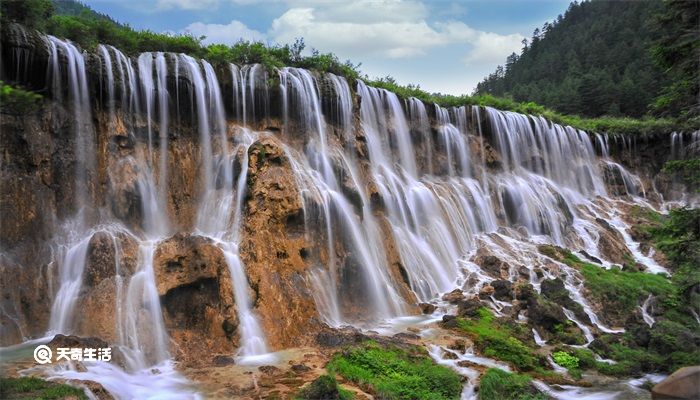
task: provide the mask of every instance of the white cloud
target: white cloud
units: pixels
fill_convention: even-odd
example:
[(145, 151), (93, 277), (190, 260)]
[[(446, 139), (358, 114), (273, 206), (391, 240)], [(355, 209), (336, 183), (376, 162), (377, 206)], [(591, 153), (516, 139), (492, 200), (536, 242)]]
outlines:
[(413, 58), (426, 55), (434, 48), (448, 46), (459, 46), (463, 62), (467, 63), (503, 61), (508, 54), (520, 47), (521, 35), (503, 35), (475, 30), (462, 22), (456, 21), (440, 22), (431, 24), (427, 22), (427, 10), (421, 3), (392, 0), (378, 1), (372, 0), (344, 3), (331, 3), (322, 1), (298, 0), (291, 4), (309, 6), (292, 8), (273, 21), (268, 36), (275, 41), (282, 43), (292, 42), (296, 37), (303, 37), (308, 45), (323, 51), (333, 51), (343, 58), (372, 57), (399, 58)]
[(504, 63), (507, 56), (514, 52), (519, 52), (522, 46), (521, 42), (524, 37), (520, 34), (500, 35), (494, 33), (484, 32), (478, 32), (475, 38), (471, 43), (473, 47), (463, 59), (467, 64), (482, 63)]
[[(518, 34), (500, 34), (474, 29), (463, 22), (450, 19), (465, 11), (457, 7), (451, 15), (435, 11), (435, 7), (429, 8), (419, 1), (383, 0), (363, 0), (347, 2), (322, 0), (286, 0), (287, 10), (273, 21), (266, 33), (251, 29), (242, 22), (234, 20), (227, 24), (206, 24), (198, 22), (189, 25), (185, 30), (194, 34), (208, 36), (204, 43), (218, 43), (233, 44), (241, 38), (249, 40), (266, 40), (282, 44), (294, 42), (296, 38), (303, 37), (308, 48), (315, 48), (323, 52), (333, 52), (341, 58), (363, 63), (363, 70), (368, 73), (375, 73), (379, 76), (392, 75), (404, 83), (421, 83), (425, 89), (453, 93), (464, 93), (473, 88), (480, 79), (491, 71), (513, 51), (519, 51), (523, 37)], [(278, 0), (158, 0), (176, 3), (211, 2), (248, 4)]]
[(160, 10), (174, 9), (195, 10), (201, 10), (214, 8), (218, 7), (219, 0), (157, 0), (156, 4), (156, 8)]
[(241, 22), (233, 19), (229, 24), (205, 24), (201, 22), (195, 22), (186, 27), (183, 31), (191, 33), (196, 36), (207, 36), (203, 42), (206, 44), (217, 43), (232, 44), (237, 42), (241, 39), (252, 41), (265, 41), (265, 35), (258, 31), (249, 28)]

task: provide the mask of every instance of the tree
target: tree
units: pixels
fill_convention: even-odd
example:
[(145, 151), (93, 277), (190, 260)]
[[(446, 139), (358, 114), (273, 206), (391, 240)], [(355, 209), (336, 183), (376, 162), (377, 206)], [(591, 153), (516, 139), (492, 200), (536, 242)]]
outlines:
[(53, 3), (49, 0), (2, 0), (0, 4), (1, 23), (4, 25), (9, 22), (13, 22), (22, 24), (29, 28), (38, 29), (43, 29), (48, 18), (53, 14), (54, 10)]

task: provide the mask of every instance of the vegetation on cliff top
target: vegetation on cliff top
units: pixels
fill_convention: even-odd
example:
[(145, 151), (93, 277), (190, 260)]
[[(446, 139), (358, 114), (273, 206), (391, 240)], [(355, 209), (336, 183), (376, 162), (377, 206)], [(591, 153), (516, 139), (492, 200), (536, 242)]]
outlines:
[[(206, 59), (213, 63), (234, 63), (238, 64), (259, 63), (270, 69), (290, 66), (335, 73), (351, 80), (362, 79), (371, 85), (388, 89), (405, 98), (415, 97), (429, 104), (434, 103), (445, 107), (468, 105), (488, 106), (503, 110), (542, 116), (554, 122), (592, 132), (602, 132), (612, 134), (642, 134), (667, 133), (676, 130), (690, 130), (699, 121), (681, 122), (671, 119), (635, 119), (616, 116), (592, 119), (559, 113), (531, 101), (521, 102), (508, 98), (498, 98), (489, 94), (453, 96), (426, 92), (416, 85), (401, 86), (391, 77), (372, 79), (361, 73), (359, 64), (354, 64), (350, 61), (341, 61), (334, 53), (321, 53), (313, 49), (310, 55), (304, 55), (305, 45), (302, 38), (290, 45), (268, 44), (257, 42), (240, 41), (232, 45), (215, 44), (207, 46), (202, 45), (202, 38), (189, 35), (175, 35), (133, 30), (129, 25), (117, 23), (108, 16), (96, 12), (76, 1), (29, 0), (21, 3), (11, 2), (2, 2), (2, 23), (14, 21), (53, 35), (70, 39), (86, 49), (92, 49), (100, 43), (112, 45), (131, 55), (149, 51), (179, 52)], [(580, 112), (577, 108), (565, 112), (572, 114)]]
[(349, 348), (335, 355), (326, 367), (330, 373), (340, 375), (380, 398), (393, 399), (423, 399), (427, 400), (458, 399), (462, 389), (460, 376), (449, 368), (438, 365), (427, 355), (424, 349), (417, 347), (399, 347), (371, 342), (367, 342), (361, 345)]

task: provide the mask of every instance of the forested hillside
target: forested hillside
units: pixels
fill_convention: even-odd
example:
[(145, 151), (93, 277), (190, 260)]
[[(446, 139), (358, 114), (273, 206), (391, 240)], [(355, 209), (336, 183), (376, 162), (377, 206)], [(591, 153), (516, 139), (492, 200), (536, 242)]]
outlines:
[(564, 15), (534, 31), (532, 39), (523, 42), (522, 54), (511, 54), (504, 64), (477, 86), (476, 93), (511, 97), (517, 101), (532, 101), (553, 108), (559, 112), (594, 117), (606, 115), (640, 117), (651, 111), (655, 113), (676, 116), (689, 111), (697, 103), (698, 39), (698, 1), (586, 1), (571, 3)]

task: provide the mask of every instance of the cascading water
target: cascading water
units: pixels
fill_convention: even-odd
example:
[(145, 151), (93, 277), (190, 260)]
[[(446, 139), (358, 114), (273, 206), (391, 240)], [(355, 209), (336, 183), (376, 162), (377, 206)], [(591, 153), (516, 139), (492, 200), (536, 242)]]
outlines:
[[(228, 266), (234, 288), (234, 296), (240, 323), (239, 328), (240, 333), (239, 364), (251, 364), (268, 362), (274, 358), (269, 357), (264, 333), (259, 324), (248, 295), (249, 288), (244, 266), (239, 254), (239, 240), (248, 169), (248, 150), (254, 140), (254, 136), (244, 129), (232, 153), (229, 148), (224, 108), (218, 82), (213, 68), (206, 61), (202, 61), (203, 77), (197, 61), (186, 56), (182, 56), (196, 96), (200, 134), (205, 144), (202, 149), (204, 160), (203, 168), (204, 198), (198, 211), (196, 228), (201, 234), (212, 238), (222, 249)], [(234, 84), (234, 97), (245, 103), (247, 99), (245, 84), (240, 85), (241, 92), (239, 97), (239, 84)], [(218, 155), (214, 156), (211, 136), (218, 138)], [(234, 159), (237, 155), (240, 159), (240, 170), (233, 171)], [(231, 66), (232, 73), (236, 74), (238, 67)], [(246, 109), (244, 105), (241, 109), (242, 115), (246, 116)], [(249, 96), (254, 99), (254, 84)], [(236, 79), (236, 83), (245, 81)], [(238, 176), (234, 182), (235, 172)]]
[[(133, 60), (111, 46), (99, 45), (101, 97), (106, 97), (108, 131), (137, 142), (133, 151), (118, 160), (133, 166), (140, 220), (133, 225), (103, 216), (92, 222), (83, 212), (95, 210), (95, 150), (85, 57), (73, 44), (48, 36), (49, 65), (47, 72), (55, 99), (67, 95), (75, 121), (75, 216), (56, 245), (59, 283), (51, 313), (49, 333), (73, 333), (77, 328), (79, 303), (90, 244), (96, 233), (109, 235), (115, 254), (115, 344), (126, 357), (129, 378), (102, 365), (88, 367), (90, 377), (109, 372), (115, 380), (97, 379), (111, 391), (126, 397), (159, 393), (119, 388), (119, 379), (148, 380), (147, 370), (157, 365), (171, 389), (183, 383), (168, 363), (172, 359), (154, 273), (154, 254), (159, 244), (176, 230), (167, 211), (177, 212), (170, 200), (169, 139), (179, 135), (181, 85), (188, 85), (197, 136), (196, 209), (192, 231), (207, 237), (222, 249), (232, 280), (239, 323), (239, 363), (270, 361), (266, 338), (249, 295), (250, 286), (239, 248), (245, 215), (250, 149), (262, 136), (281, 142), (301, 195), (306, 241), (318, 244), (307, 260), (306, 282), (311, 284), (318, 314), (328, 324), (338, 326), (350, 322), (371, 328), (412, 312), (409, 303), (433, 301), (456, 287), (473, 296), (494, 278), (475, 263), (476, 254), (485, 249), (510, 264), (504, 278), (516, 281), (522, 273), (539, 293), (543, 280), (561, 277), (572, 300), (582, 307), (563, 311), (591, 343), (595, 332), (618, 333), (623, 331), (604, 325), (583, 295), (583, 281), (576, 270), (538, 254), (537, 244), (558, 244), (600, 260), (604, 268), (613, 266), (597, 248), (604, 232), (595, 220), (602, 219), (621, 235), (632, 256), (650, 272), (667, 272), (648, 254), (642, 254), (616, 210), (604, 178), (610, 170), (621, 177), (624, 201), (642, 202), (646, 194), (642, 180), (611, 159), (608, 149), (609, 138), (553, 124), (542, 118), (484, 108), (427, 106), (415, 97), (403, 101), (393, 93), (358, 83), (356, 100), (346, 79), (332, 74), (318, 75), (296, 67), (278, 70), (279, 88), (268, 88), (268, 73), (262, 65), (228, 66), (222, 72), (231, 78), (231, 105), (221, 93), (216, 67), (183, 54), (144, 53)], [(129, 277), (120, 263), (122, 235), (138, 242), (138, 263)], [(672, 159), (687, 155), (700, 135), (674, 134), (671, 139)], [(434, 347), (430, 354), (469, 377), (465, 397), (474, 395), (475, 371), (444, 360), (445, 349)], [(504, 315), (511, 302), (483, 296), (497, 315)], [(455, 355), (458, 360), (502, 367), (467, 351)], [(644, 321), (652, 326), (651, 297), (640, 306)], [(620, 139), (625, 152), (635, 152), (636, 141)], [(538, 275), (533, 266), (547, 263), (557, 266)], [(281, 133), (252, 131), (268, 124)], [(177, 106), (178, 121), (170, 120), (170, 104)], [(532, 330), (538, 345), (546, 344), (537, 330)], [(280, 93), (280, 102), (270, 101), (270, 93)], [(62, 376), (79, 376), (77, 371), (63, 371)], [(607, 210), (599, 199), (611, 200)], [(353, 117), (359, 103), (359, 121)], [(391, 260), (390, 247), (399, 260)], [(279, 113), (269, 107), (280, 104)]]
[[(343, 194), (333, 168), (341, 168), (352, 182), (354, 188), (361, 188), (353, 158), (344, 156), (342, 148), (329, 142), (325, 120), (322, 113), (316, 80), (308, 71), (294, 68), (285, 68), (279, 72), (281, 85), (286, 95), (284, 101), (285, 115), (289, 116), (291, 106), (299, 114), (302, 128), (311, 132), (302, 158), (288, 152), (298, 184), (302, 188), (305, 219), (308, 227), (313, 219), (321, 217), (324, 222), (327, 247), (327, 269), (317, 268), (313, 278), (319, 293), (317, 302), (325, 311), (325, 320), (334, 325), (339, 324), (344, 318), (340, 309), (342, 293), (338, 293), (338, 271), (340, 260), (335, 260), (334, 241), (339, 240), (352, 251), (353, 259), (344, 261), (358, 264), (369, 301), (366, 305), (368, 313), (374, 312), (376, 318), (385, 319), (399, 315), (403, 309), (403, 302), (387, 273), (386, 258), (382, 247), (372, 244), (381, 243), (379, 228), (372, 214), (368, 200), (362, 191), (358, 191), (362, 219), (358, 218), (350, 201)], [(343, 100), (342, 95), (350, 94), (335, 80), (337, 93), (341, 98), (338, 103), (348, 106), (351, 102), (347, 98)], [(285, 126), (289, 126), (289, 120), (285, 120)]]

